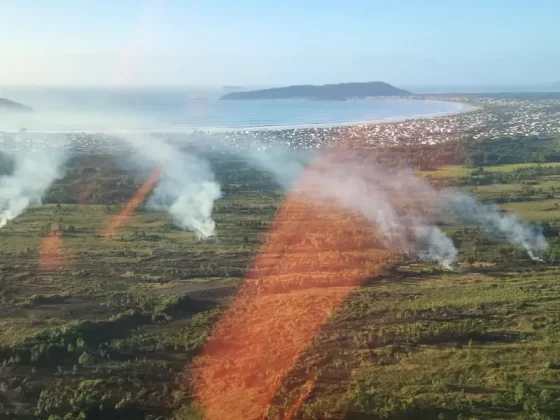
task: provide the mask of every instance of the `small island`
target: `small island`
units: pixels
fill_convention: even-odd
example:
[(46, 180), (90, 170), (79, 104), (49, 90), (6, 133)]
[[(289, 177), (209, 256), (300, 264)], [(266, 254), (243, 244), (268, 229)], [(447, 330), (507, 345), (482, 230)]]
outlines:
[(323, 85), (301, 85), (240, 92), (232, 92), (220, 97), (224, 100), (272, 99), (302, 99), (325, 100), (343, 100), (353, 98), (363, 98), (385, 96), (408, 96), (413, 95), (409, 92), (395, 87), (387, 83), (376, 81), (378, 82), (352, 83), (331, 84)]
[(30, 107), (4, 98), (0, 98), (0, 111), (21, 112), (31, 112), (34, 110)]

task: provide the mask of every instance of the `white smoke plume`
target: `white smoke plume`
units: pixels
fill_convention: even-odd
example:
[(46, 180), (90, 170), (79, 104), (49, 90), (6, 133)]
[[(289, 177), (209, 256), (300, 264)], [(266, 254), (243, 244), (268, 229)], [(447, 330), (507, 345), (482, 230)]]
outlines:
[(180, 228), (194, 232), (199, 239), (204, 239), (215, 235), (215, 222), (212, 217), (212, 213), (214, 202), (221, 197), (221, 190), (208, 161), (196, 155), (178, 149), (159, 137), (136, 136), (126, 136), (126, 141), (132, 145), (137, 153), (135, 163), (143, 167), (160, 167), (160, 180), (147, 204), (156, 209), (166, 211), (171, 215), (174, 222)]
[(292, 193), (320, 200), (332, 202), (352, 211), (356, 211), (377, 227), (386, 246), (401, 249), (407, 254), (426, 260), (434, 261), (448, 268), (456, 261), (457, 251), (451, 240), (435, 225), (429, 225), (428, 215), (431, 214), (431, 207), (437, 203), (437, 191), (426, 182), (409, 171), (389, 171), (370, 161), (365, 161), (360, 158), (359, 152), (338, 149), (321, 153), (305, 167), (304, 162), (310, 157), (295, 159), (293, 152), (272, 153), (267, 156), (263, 153), (251, 153), (246, 156), (248, 160), (254, 162), (255, 166), (266, 169), (274, 175), (280, 185), (285, 186), (290, 185), (299, 175), (299, 179), (293, 186)]
[(261, 150), (252, 148), (241, 153), (239, 151), (240, 156), (258, 168), (266, 171), (272, 174), (279, 185), (285, 189), (289, 189), (298, 178), (306, 166), (314, 157), (315, 153), (311, 151), (299, 151), (278, 147), (270, 147), (265, 150)]
[[(501, 215), (496, 208), (478, 203), (475, 199), (467, 195), (453, 192), (441, 193), (421, 177), (415, 175), (409, 170), (394, 170), (383, 167), (364, 156), (364, 150), (333, 149), (316, 153), (295, 151), (276, 147), (265, 150), (233, 151), (224, 146), (224, 150), (242, 157), (253, 166), (272, 174), (280, 186), (292, 192), (317, 200), (333, 202), (349, 210), (358, 212), (377, 228), (386, 247), (402, 249), (406, 254), (423, 260), (436, 262), (449, 269), (456, 262), (458, 253), (452, 241), (437, 225), (438, 218), (443, 212), (451, 212), (464, 221), (480, 226), (490, 234), (499, 233), (499, 238), (524, 248), (532, 259), (536, 259), (548, 246), (543, 234), (512, 215)], [(211, 215), (213, 204), (222, 194), (207, 161), (191, 153), (183, 152), (160, 139), (152, 138), (136, 139), (132, 142), (152, 164), (160, 163), (164, 170), (163, 177), (150, 202), (152, 206), (167, 210), (179, 226), (196, 232), (200, 238), (214, 235), (215, 225)]]
[(310, 165), (304, 176), (304, 193), (314, 195), (337, 202), (344, 207), (358, 212), (377, 228), (382, 235), (386, 246), (402, 249), (405, 253), (426, 260), (434, 261), (448, 268), (456, 261), (457, 251), (451, 240), (435, 225), (430, 225), (428, 220), (437, 197), (437, 191), (421, 178), (414, 176), (409, 170), (389, 170), (369, 161), (362, 161), (355, 152), (346, 153), (340, 150), (333, 150), (317, 159)]
[(418, 257), (425, 261), (436, 261), (442, 266), (448, 269), (452, 269), (452, 264), (456, 261), (458, 253), (451, 239), (447, 236), (436, 226), (418, 226), (415, 231), (415, 235), (417, 240), (417, 249), (415, 252)]
[(301, 174), (300, 181), (296, 182), (292, 192), (319, 199), (332, 201), (348, 209), (358, 212), (378, 228), (383, 237), (385, 246), (402, 249), (406, 254), (428, 261), (434, 261), (449, 269), (457, 258), (457, 250), (452, 241), (436, 224), (443, 211), (452, 213), (463, 221), (481, 227), (493, 236), (525, 249), (532, 259), (540, 261), (539, 255), (548, 248), (548, 243), (540, 231), (510, 214), (502, 215), (495, 207), (479, 203), (473, 197), (455, 192), (441, 193), (421, 177), (414, 175), (410, 170), (390, 170), (360, 156), (360, 151), (334, 149), (319, 155), (305, 167), (303, 159), (296, 160), (291, 152), (273, 153), (264, 158), (263, 154), (251, 153), (246, 157), (257, 166), (266, 169), (274, 175), (280, 185), (287, 187)]
[(470, 196), (459, 193), (448, 194), (445, 200), (447, 203), (449, 211), (464, 222), (479, 226), (484, 229), (487, 233), (493, 237), (502, 238), (511, 244), (522, 247), (533, 260), (542, 261), (538, 256), (548, 249), (548, 244), (544, 236), (540, 230), (522, 221), (516, 216), (512, 214), (502, 214), (493, 206), (480, 203)]
[(46, 149), (41, 151), (19, 150), (13, 154), (13, 173), (0, 176), (0, 228), (4, 227), (7, 223), (22, 214), (29, 205), (40, 204), (43, 195), (54, 181), (63, 175), (63, 165), (65, 161), (65, 154), (61, 151)]

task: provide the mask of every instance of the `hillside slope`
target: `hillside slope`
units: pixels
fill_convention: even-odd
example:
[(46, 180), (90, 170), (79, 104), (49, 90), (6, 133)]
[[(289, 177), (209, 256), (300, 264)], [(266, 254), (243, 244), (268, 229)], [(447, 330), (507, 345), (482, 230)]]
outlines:
[(225, 95), (220, 99), (230, 100), (249, 99), (293, 99), (297, 98), (316, 99), (334, 99), (363, 98), (377, 96), (404, 96), (411, 95), (411, 93), (383, 82), (368, 82), (364, 83), (349, 83), (318, 85), (300, 85), (277, 88), (273, 88), (242, 92), (232, 92)]

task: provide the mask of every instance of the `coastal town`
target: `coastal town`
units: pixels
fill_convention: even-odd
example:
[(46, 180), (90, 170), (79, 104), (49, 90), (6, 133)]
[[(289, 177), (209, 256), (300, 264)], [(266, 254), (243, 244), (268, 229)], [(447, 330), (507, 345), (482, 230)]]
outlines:
[(279, 144), (287, 147), (309, 149), (328, 147), (339, 141), (345, 141), (361, 147), (374, 147), (413, 144), (426, 144), (433, 145), (461, 139), (492, 139), (504, 137), (546, 136), (560, 133), (560, 99), (508, 99), (467, 96), (435, 96), (429, 95), (420, 99), (451, 101), (465, 103), (467, 111), (459, 114), (432, 118), (420, 118), (390, 123), (363, 124), (335, 127), (321, 127), (278, 130), (266, 130), (254, 131), (248, 130), (207, 133), (198, 132), (197, 135), (204, 135), (234, 147), (265, 147)]
[[(451, 115), (428, 118), (414, 118), (396, 122), (384, 122), (327, 127), (323, 126), (285, 129), (242, 129), (213, 131), (187, 130), (156, 134), (170, 136), (175, 142), (201, 143), (214, 149), (264, 149), (278, 146), (296, 149), (317, 149), (329, 147), (343, 142), (354, 147), (383, 147), (399, 145), (418, 144), (434, 145), (457, 140), (472, 140), (534, 136), (544, 137), (560, 133), (560, 99), (528, 99), (487, 97), (475, 95), (425, 95), (412, 97), (406, 99), (451, 101), (463, 104), (464, 112)], [(114, 139), (120, 134), (111, 134), (74, 132), (64, 136), (22, 132), (18, 133), (0, 132), (0, 143), (17, 147), (30, 143), (34, 148), (51, 145), (56, 141), (58, 145), (63, 144), (76, 150), (109, 149), (120, 148)]]

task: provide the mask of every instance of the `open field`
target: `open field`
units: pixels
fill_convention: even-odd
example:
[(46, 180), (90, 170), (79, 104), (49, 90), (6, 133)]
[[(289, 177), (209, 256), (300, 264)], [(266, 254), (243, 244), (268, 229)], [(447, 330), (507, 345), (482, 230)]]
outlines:
[[(294, 380), (305, 371), (316, 371), (318, 379), (310, 399), (301, 409), (310, 418), (316, 418), (326, 411), (347, 410), (358, 418), (358, 413), (375, 413), (377, 418), (525, 418), (553, 416), (558, 408), (553, 396), (557, 395), (559, 375), (557, 368), (558, 318), (558, 300), (557, 269), (533, 270), (509, 271), (497, 270), (486, 273), (422, 274), (410, 278), (405, 271), (400, 278), (389, 278), (355, 291), (316, 340), (293, 373)], [(291, 390), (287, 390), (284, 398), (289, 398)]]
[[(235, 378), (254, 385), (256, 395), (269, 385), (272, 393), (266, 404), (266, 418), (515, 419), (554, 419), (560, 411), (560, 285), (560, 245), (558, 241), (560, 180), (555, 173), (557, 164), (542, 164), (553, 169), (535, 170), (535, 163), (487, 167), (461, 182), (460, 187), (527, 219), (547, 222), (545, 232), (551, 244), (543, 265), (531, 261), (522, 250), (494, 242), (472, 227), (449, 223), (444, 228), (460, 249), (456, 272), (411, 260), (377, 245), (374, 233), (351, 215), (314, 213), (303, 205), (287, 201), (265, 177), (235, 166), (219, 173), (226, 193), (214, 208), (219, 240), (199, 241), (194, 234), (175, 228), (166, 214), (140, 208), (109, 238), (103, 234), (141, 181), (105, 170), (87, 171), (80, 184), (66, 179), (55, 186), (45, 205), (32, 207), (0, 231), (0, 410), (7, 419), (202, 419), (205, 414), (195, 396), (201, 383), (211, 391), (221, 390), (223, 374), (234, 366), (259, 366), (259, 358), (278, 348), (293, 350), (293, 358), (282, 367), (285, 376), (268, 382), (260, 370)], [(237, 358), (215, 365), (195, 362), (211, 336), (217, 338), (223, 330), (225, 347), (238, 349)], [(471, 175), (473, 169), (455, 166), (441, 168), (434, 173), (454, 178)], [(93, 181), (98, 187), (88, 200), (71, 199)], [(282, 222), (289, 226), (291, 235), (278, 234)]]
[[(460, 165), (443, 165), (436, 170), (420, 171), (421, 174), (428, 177), (439, 178), (457, 178), (471, 174), (474, 170), (476, 173), (476, 169), (471, 168)], [(532, 168), (540, 166), (560, 167), (560, 162), (548, 162), (546, 163), (523, 163), (500, 165), (490, 166), (484, 167), (484, 171), (491, 172), (507, 173), (522, 169)]]

